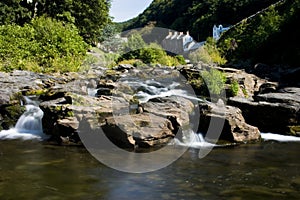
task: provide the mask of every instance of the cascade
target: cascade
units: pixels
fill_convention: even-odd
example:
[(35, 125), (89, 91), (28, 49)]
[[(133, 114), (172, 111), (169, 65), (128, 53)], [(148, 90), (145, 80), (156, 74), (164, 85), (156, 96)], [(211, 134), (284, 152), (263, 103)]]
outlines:
[(200, 133), (195, 133), (194, 131), (190, 130), (185, 130), (187, 131), (183, 131), (182, 141), (181, 141), (176, 138), (175, 137), (173, 143), (171, 143), (171, 145), (186, 146), (198, 149), (205, 148), (209, 148), (214, 147), (219, 145), (217, 145), (212, 143), (206, 142), (202, 134)]
[(24, 97), (25, 100), (27, 105), (25, 105), (26, 111), (21, 115), (16, 124), (15, 127), (8, 130), (4, 130), (0, 132), (0, 139), (5, 140), (14, 139), (18, 139), (29, 140), (36, 139), (41, 140), (46, 138), (46, 135), (44, 135), (42, 125), (42, 119), (44, 114), (42, 110), (41, 110), (36, 102), (32, 100), (27, 97)]
[(42, 127), (42, 120), (41, 122), (44, 113), (43, 112), (38, 106), (34, 105), (25, 105), (26, 109), (26, 110), (18, 120), (15, 126), (15, 128), (18, 132), (27, 133), (39, 134), (43, 132)]

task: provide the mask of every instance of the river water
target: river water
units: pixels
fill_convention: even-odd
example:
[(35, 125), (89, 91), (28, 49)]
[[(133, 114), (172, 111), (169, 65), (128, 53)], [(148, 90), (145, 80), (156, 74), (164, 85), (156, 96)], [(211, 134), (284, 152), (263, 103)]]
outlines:
[(214, 148), (204, 159), (199, 159), (198, 154), (199, 150), (191, 148), (185, 152), (183, 156), (167, 167), (157, 171), (141, 174), (134, 174), (117, 171), (102, 164), (92, 157), (84, 147), (75, 147), (55, 146), (33, 141), (7, 140), (0, 141), (0, 199), (43, 199), (47, 200), (66, 199), (107, 199), (111, 200), (154, 199), (186, 199), (190, 200), (213, 199), (230, 199), (234, 200), (243, 199), (300, 199), (300, 162), (299, 155), (300, 143), (292, 142), (276, 142), (270, 141), (261, 143), (222, 148)]

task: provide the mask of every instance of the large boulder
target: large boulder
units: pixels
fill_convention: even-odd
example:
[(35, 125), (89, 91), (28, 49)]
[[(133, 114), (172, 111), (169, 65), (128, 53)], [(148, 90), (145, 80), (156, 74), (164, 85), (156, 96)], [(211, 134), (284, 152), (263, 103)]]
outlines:
[[(207, 135), (206, 139), (216, 141), (216, 139), (222, 140), (234, 143), (241, 143), (254, 142), (260, 140), (260, 132), (258, 128), (250, 125), (246, 123), (244, 118), (240, 109), (235, 107), (229, 106), (220, 105), (210, 103), (212, 104), (201, 104), (200, 109), (200, 121), (199, 132), (206, 134), (209, 128), (211, 128), (215, 131), (220, 131), (219, 139), (218, 137), (217, 139), (218, 133), (214, 133), (212, 138)], [(224, 126), (222, 127), (214, 127), (216, 126)], [(210, 124), (214, 122), (216, 124)]]
[(119, 146), (132, 147), (159, 147), (168, 143), (178, 132), (181, 127), (190, 128), (190, 115), (195, 108), (193, 102), (181, 97), (166, 97), (162, 98), (157, 98), (140, 105), (141, 109), (134, 113), (130, 114), (123, 112), (124, 114), (115, 115), (111, 117), (106, 118), (106, 124), (102, 127), (106, 134), (113, 142)]
[(300, 88), (287, 88), (280, 90), (276, 93), (271, 93), (261, 94), (254, 97), (250, 99), (234, 97), (229, 99), (228, 104), (238, 107), (242, 110), (246, 121), (256, 126), (263, 132), (270, 132), (284, 134), (296, 134), (295, 129), (300, 126)]
[(106, 119), (106, 124), (102, 127), (107, 137), (114, 143), (118, 146), (127, 148), (131, 148), (136, 146), (141, 147), (155, 147), (164, 145), (169, 142), (169, 140), (175, 136), (173, 132), (174, 129), (172, 125), (171, 121), (166, 118), (151, 114), (152, 113), (142, 113), (140, 114), (126, 115), (122, 116), (118, 116), (110, 117)]

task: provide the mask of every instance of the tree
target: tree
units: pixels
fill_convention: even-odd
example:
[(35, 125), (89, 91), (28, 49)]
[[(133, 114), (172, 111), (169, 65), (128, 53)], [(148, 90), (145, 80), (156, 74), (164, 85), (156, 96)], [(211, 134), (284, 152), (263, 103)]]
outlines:
[(25, 24), (25, 23), (30, 21), (31, 16), (31, 12), (27, 5), (27, 1), (25, 0), (5, 0), (0, 2), (0, 25), (9, 24), (15, 23), (21, 25)]
[(32, 18), (46, 15), (46, 16), (62, 21), (75, 24), (79, 30), (80, 35), (90, 44), (97, 42), (99, 37), (100, 36), (105, 25), (111, 22), (111, 20), (109, 16), (110, 0), (88, 0), (90, 1), (82, 0), (9, 0), (11, 1), (5, 0), (4, 2), (0, 2), (0, 24), (10, 24), (15, 23), (19, 25), (22, 25), (31, 20)]
[(104, 0), (74, 0), (73, 3), (73, 8), (71, 12), (73, 14), (71, 15), (75, 17), (75, 24), (78, 28), (85, 41), (91, 44), (94, 42), (96, 42), (100, 40), (98, 39), (102, 32), (102, 30), (105, 26), (107, 24), (110, 22), (109, 13), (110, 1)]

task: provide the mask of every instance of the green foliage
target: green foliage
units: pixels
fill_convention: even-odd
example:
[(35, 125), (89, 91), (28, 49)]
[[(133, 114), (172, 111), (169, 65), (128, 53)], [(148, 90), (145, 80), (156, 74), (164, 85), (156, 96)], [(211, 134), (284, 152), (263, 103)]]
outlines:
[(195, 64), (196, 63), (200, 62), (207, 63), (212, 63), (212, 60), (210, 56), (204, 47), (201, 47), (195, 51), (190, 53), (189, 56), (190, 61)]
[(40, 17), (45, 15), (52, 18), (68, 23), (72, 23), (76, 25), (78, 29), (80, 34), (84, 39), (84, 40), (90, 44), (93, 44), (99, 40), (99, 35), (100, 37), (102, 33), (102, 29), (106, 26), (105, 25), (111, 22), (109, 15), (110, 0), (88, 0), (90, 1), (82, 0), (33, 0), (31, 3), (26, 0), (13, 0), (7, 1), (0, 1), (0, 25), (11, 24), (16, 23), (14, 24), (22, 25), (31, 21), (35, 17)]
[(119, 64), (129, 64), (135, 67), (142, 67), (146, 65), (140, 60), (138, 59), (132, 59), (130, 60), (124, 60), (118, 63)]
[(225, 58), (221, 56), (221, 55), (216, 45), (216, 43), (212, 38), (208, 38), (205, 44), (206, 45), (204, 45), (195, 51), (190, 53), (189, 55), (189, 59), (190, 59), (192, 63), (196, 63), (201, 62), (209, 64), (214, 63), (221, 65), (223, 65), (227, 62)]
[(6, 0), (0, 2), (0, 25), (10, 24), (15, 23), (21, 25), (26, 24), (24, 23), (29, 22), (32, 16), (32, 10), (30, 10), (30, 6), (28, 5), (26, 1), (18, 0)]
[(88, 53), (88, 55), (84, 61), (84, 64), (82, 65), (87, 66), (96, 65), (105, 67), (110, 68), (114, 67), (117, 63), (116, 62), (120, 56), (120, 54), (116, 53), (108, 53), (96, 47), (92, 47), (88, 50), (93, 53)]
[(249, 96), (247, 90), (244, 88), (242, 88), (242, 91), (245, 97), (248, 98)]
[(145, 26), (150, 22), (156, 22), (156, 25), (160, 27), (169, 28), (180, 31), (185, 31), (189, 30), (191, 34), (196, 40), (201, 41), (205, 40), (208, 36), (212, 35), (212, 28), (214, 24), (232, 25), (266, 7), (279, 0), (201, 0), (153, 0), (149, 7), (141, 14), (135, 18), (122, 24), (125, 31), (126, 30)]
[(300, 63), (299, 59), (300, 51), (298, 45), (300, 41), (299, 40), (300, 28), (295, 24), (299, 24), (300, 5), (300, 1), (298, 0), (293, 1), (288, 0), (284, 1), (280, 1), (250, 18), (243, 20), (243, 22), (237, 25), (225, 33), (221, 38), (218, 45), (229, 60), (244, 60), (251, 59), (252, 63), (261, 62), (272, 64), (286, 64), (298, 66)]
[(107, 24), (102, 31), (102, 33), (99, 38), (100, 42), (100, 44), (99, 48), (104, 51), (107, 52), (120, 52), (124, 46), (125, 41), (121, 38), (119, 29), (116, 24)]
[(98, 37), (102, 34), (102, 30), (105, 26), (106, 24), (110, 23), (109, 13), (110, 1), (108, 0), (76, 0), (78, 1), (73, 0), (72, 3), (72, 7), (71, 11), (70, 11), (75, 18), (75, 24), (78, 28), (81, 36), (90, 44), (99, 41)]
[(141, 35), (137, 33), (134, 33), (130, 35), (128, 39), (127, 43), (124, 44), (124, 51), (126, 52), (135, 51), (143, 48), (146, 47), (146, 44), (143, 39)]
[(230, 92), (232, 96), (237, 96), (239, 89), (239, 83), (235, 80), (231, 83), (230, 88)]
[(167, 55), (166, 51), (159, 45), (155, 43), (146, 44), (141, 35), (137, 33), (134, 33), (129, 36), (128, 41), (124, 46), (124, 50), (126, 53), (121, 56), (118, 61), (119, 62), (126, 60), (139, 60), (146, 64), (160, 64), (168, 66), (174, 66), (179, 65), (185, 63), (185, 61), (183, 57), (178, 55), (174, 57)]
[(181, 55), (176, 55), (175, 57), (177, 60), (179, 64), (184, 65), (186, 64), (186, 62), (185, 58)]
[(78, 71), (86, 54), (86, 50), (87, 46), (79, 34), (77, 29), (74, 25), (61, 22), (44, 17), (40, 17), (33, 20), (31, 24), (25, 24), (24, 26), (12, 25), (2, 25), (0, 28), (0, 46), (2, 47), (0, 50), (0, 69), (3, 71), (10, 71), (14, 69), (28, 70), (40, 72), (52, 72), (56, 71), (60, 72), (73, 71)]
[(203, 79), (205, 84), (206, 84), (210, 94), (213, 95), (217, 95), (221, 94), (222, 90), (224, 89), (224, 85), (226, 81), (226, 77), (224, 73), (218, 70), (212, 68), (209, 70), (205, 70), (201, 72), (202, 79)]

